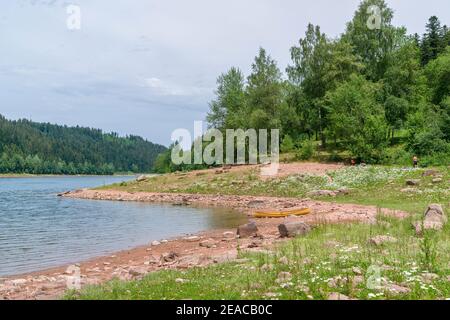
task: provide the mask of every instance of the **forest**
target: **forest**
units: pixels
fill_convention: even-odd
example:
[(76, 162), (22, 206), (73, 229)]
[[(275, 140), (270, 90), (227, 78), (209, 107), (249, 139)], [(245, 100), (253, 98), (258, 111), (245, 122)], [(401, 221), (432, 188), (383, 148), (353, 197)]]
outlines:
[(98, 129), (62, 126), (46, 123), (39, 123), (26, 120), (11, 121), (0, 115), (0, 174), (20, 173), (33, 174), (96, 174), (103, 175), (121, 172), (152, 172), (154, 161), (158, 154), (165, 151), (165, 147), (145, 140), (137, 136), (119, 137), (118, 133), (104, 133)]
[[(322, 32), (320, 26), (309, 24), (303, 37), (290, 48), (291, 62), (283, 72), (265, 49), (261, 48), (251, 67), (251, 73), (246, 77), (239, 68), (233, 67), (218, 77), (215, 100), (211, 101), (207, 120), (210, 127), (219, 129), (280, 128), (281, 152), (294, 154), (299, 161), (314, 158), (319, 154), (323, 159), (333, 161), (353, 159), (366, 163), (397, 164), (411, 163), (412, 156), (419, 156), (421, 165), (448, 165), (450, 160), (450, 30), (435, 16), (424, 22), (426, 32), (422, 35), (408, 33), (406, 28), (392, 25), (394, 13), (383, 0), (366, 0), (361, 2), (351, 21), (347, 23), (344, 33), (336, 38), (331, 38)], [(179, 169), (171, 166), (167, 152), (157, 160), (157, 170), (164, 171)], [(381, 20), (380, 28), (368, 28), (373, 13), (371, 6), (378, 6)]]

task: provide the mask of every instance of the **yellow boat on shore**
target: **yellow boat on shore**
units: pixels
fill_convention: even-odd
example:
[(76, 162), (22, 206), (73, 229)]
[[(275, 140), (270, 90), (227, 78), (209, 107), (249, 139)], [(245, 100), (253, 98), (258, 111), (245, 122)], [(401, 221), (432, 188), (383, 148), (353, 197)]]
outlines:
[(254, 219), (255, 218), (278, 218), (292, 216), (301, 216), (306, 215), (311, 213), (311, 209), (307, 208), (303, 208), (301, 209), (288, 210), (278, 211), (258, 211), (253, 214)]

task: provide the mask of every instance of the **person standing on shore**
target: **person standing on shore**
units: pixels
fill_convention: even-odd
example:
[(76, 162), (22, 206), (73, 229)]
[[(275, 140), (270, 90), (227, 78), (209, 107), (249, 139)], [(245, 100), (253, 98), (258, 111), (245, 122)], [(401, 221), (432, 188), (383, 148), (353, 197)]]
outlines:
[(418, 158), (419, 157), (415, 156), (413, 158), (413, 167), (416, 168), (418, 167)]

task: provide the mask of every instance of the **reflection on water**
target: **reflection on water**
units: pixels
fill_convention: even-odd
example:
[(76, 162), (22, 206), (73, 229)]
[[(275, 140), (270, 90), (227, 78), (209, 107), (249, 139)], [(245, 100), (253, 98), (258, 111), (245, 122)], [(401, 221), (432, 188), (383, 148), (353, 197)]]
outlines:
[(0, 179), (0, 276), (23, 273), (83, 260), (93, 257), (145, 244), (151, 241), (209, 229), (234, 227), (244, 222), (246, 218), (240, 214), (226, 209), (182, 207), (169, 205), (158, 205), (141, 203), (81, 200), (55, 197), (57, 193), (75, 189), (109, 184), (127, 180), (133, 177), (105, 177), (48, 177), (26, 178), (8, 178)]

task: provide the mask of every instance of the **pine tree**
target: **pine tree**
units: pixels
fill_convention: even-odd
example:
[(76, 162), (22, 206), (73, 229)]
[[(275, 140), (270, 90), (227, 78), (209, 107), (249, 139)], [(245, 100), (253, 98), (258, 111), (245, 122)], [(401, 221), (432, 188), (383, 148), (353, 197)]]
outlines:
[(425, 65), (432, 60), (436, 59), (439, 54), (444, 51), (444, 47), (445, 35), (444, 30), (437, 16), (431, 16), (426, 26), (426, 32), (423, 37), (421, 48), (422, 52), (422, 64)]

